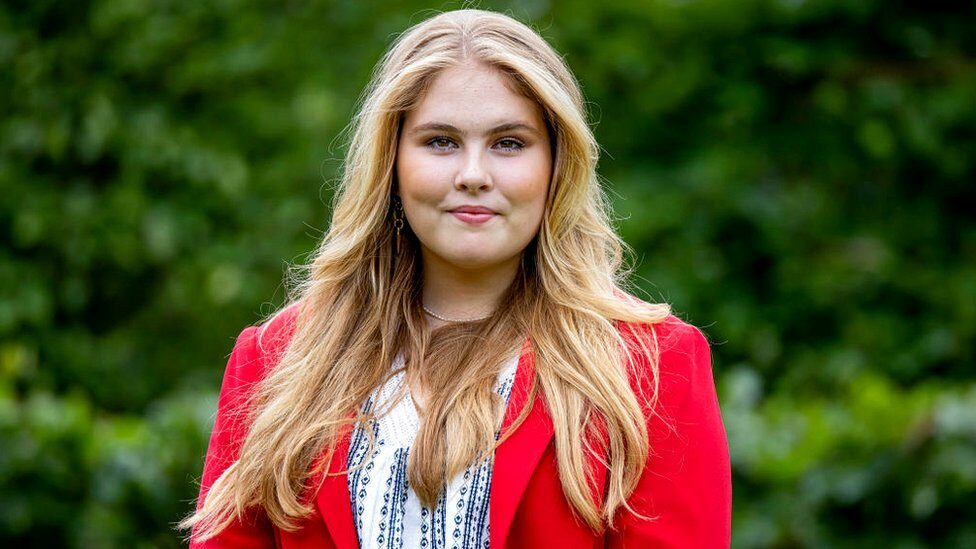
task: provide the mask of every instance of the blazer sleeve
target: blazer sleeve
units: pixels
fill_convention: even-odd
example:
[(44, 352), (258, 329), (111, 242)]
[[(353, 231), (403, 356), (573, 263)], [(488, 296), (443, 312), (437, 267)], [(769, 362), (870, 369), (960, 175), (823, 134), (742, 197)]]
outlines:
[[(213, 482), (239, 457), (241, 445), (247, 432), (246, 406), (255, 384), (263, 373), (263, 362), (258, 343), (260, 328), (252, 326), (244, 329), (238, 337), (225, 370), (218, 400), (218, 408), (206, 456), (197, 507), (201, 506)], [(211, 549), (226, 548), (255, 549), (275, 546), (274, 532), (270, 522), (262, 510), (254, 508), (222, 531), (216, 536), (204, 541), (190, 540), (189, 549)]]
[(648, 419), (650, 455), (635, 491), (628, 501), (637, 512), (651, 518), (646, 521), (623, 509), (618, 512), (617, 530), (608, 531), (606, 539), (608, 548), (726, 548), (730, 546), (731, 524), (731, 470), (728, 446), (713, 379), (709, 346), (701, 332), (694, 326), (675, 320), (677, 324), (670, 333), (660, 338), (659, 379), (657, 413)]

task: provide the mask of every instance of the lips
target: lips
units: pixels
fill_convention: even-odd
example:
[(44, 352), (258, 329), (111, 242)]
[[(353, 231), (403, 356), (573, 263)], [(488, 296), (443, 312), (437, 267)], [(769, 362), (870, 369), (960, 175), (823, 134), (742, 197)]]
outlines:
[(464, 205), (466, 206), (460, 206), (450, 211), (453, 213), (484, 214), (492, 215), (496, 213), (495, 211), (483, 206)]
[(479, 225), (487, 222), (496, 216), (496, 212), (484, 206), (479, 206), (468, 205), (461, 206), (450, 211), (455, 218), (469, 225)]

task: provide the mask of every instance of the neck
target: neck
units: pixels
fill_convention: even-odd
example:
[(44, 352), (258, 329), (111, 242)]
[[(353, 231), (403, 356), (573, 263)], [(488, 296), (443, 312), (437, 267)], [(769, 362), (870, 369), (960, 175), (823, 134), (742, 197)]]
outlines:
[[(491, 313), (497, 308), (503, 295), (513, 281), (519, 267), (520, 258), (516, 257), (502, 264), (471, 269), (461, 269), (425, 254), (423, 268), (423, 302), (426, 307), (440, 316), (451, 319), (470, 319), (482, 317)], [(433, 328), (447, 323), (428, 315), (428, 321)]]

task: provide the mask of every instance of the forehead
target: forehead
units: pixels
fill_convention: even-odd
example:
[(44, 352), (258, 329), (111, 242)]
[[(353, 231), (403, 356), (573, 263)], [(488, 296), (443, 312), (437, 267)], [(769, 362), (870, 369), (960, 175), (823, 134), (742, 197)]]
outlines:
[(536, 101), (523, 95), (511, 77), (498, 69), (484, 64), (463, 64), (445, 69), (435, 76), (424, 95), (420, 99), (416, 107), (407, 113), (406, 122), (407, 126), (435, 122), (447, 122), (457, 125), (479, 125), (487, 121), (493, 122), (519, 119), (526, 123), (542, 126), (542, 110)]

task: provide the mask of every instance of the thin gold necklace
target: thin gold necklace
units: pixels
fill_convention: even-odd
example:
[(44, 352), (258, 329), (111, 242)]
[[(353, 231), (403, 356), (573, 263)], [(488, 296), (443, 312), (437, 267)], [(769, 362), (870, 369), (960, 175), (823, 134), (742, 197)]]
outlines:
[(422, 305), (423, 310), (428, 314), (433, 317), (440, 320), (447, 322), (455, 323), (462, 322), (471, 322), (480, 321), (489, 318), (494, 313), (490, 313), (484, 316), (475, 318), (465, 319), (453, 319), (444, 317), (437, 314), (430, 310), (426, 305)]

